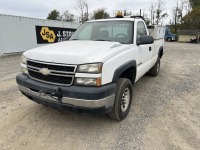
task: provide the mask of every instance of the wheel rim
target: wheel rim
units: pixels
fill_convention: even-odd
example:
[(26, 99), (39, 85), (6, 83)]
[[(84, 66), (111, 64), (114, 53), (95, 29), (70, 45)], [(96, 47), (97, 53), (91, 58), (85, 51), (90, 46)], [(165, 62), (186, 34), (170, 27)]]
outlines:
[(128, 89), (127, 87), (124, 91), (124, 92), (122, 96), (121, 108), (122, 112), (125, 112), (128, 108), (130, 101), (130, 96), (131, 98), (130, 93), (129, 87)]

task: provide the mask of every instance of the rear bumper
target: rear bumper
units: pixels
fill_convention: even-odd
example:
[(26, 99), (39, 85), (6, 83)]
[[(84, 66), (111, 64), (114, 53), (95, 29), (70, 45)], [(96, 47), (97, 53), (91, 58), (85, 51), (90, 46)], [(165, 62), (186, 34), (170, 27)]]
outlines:
[[(82, 112), (87, 112), (97, 114), (104, 114), (110, 111), (111, 110), (114, 103), (116, 90), (116, 84), (114, 83), (105, 86), (99, 87), (91, 87), (73, 86), (69, 87), (65, 86), (62, 86), (52, 85), (36, 81), (23, 74), (19, 74), (16, 79), (18, 84), (19, 90), (26, 96), (30, 99), (38, 103), (51, 107), (59, 109), (70, 110), (76, 110)], [(40, 91), (48, 91), (48, 93), (54, 93), (56, 88), (60, 88), (62, 96), (61, 100), (59, 101), (55, 98), (47, 94)]]

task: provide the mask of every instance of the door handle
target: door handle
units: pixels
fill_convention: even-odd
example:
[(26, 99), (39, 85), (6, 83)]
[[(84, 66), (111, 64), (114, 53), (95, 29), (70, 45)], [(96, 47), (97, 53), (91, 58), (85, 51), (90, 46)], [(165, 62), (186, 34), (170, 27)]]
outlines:
[(153, 50), (151, 49), (153, 48), (149, 47), (149, 51)]

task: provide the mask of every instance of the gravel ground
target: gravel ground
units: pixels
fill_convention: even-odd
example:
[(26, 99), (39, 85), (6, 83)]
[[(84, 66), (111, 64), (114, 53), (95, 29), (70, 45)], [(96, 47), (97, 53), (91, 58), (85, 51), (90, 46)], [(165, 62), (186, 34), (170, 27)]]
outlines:
[(165, 53), (161, 62), (161, 68), (159, 76), (155, 78), (146, 75), (137, 82), (134, 87), (134, 100), (129, 115), (125, 120), (118, 122), (108, 118), (107, 116), (95, 116), (88, 114), (78, 114), (71, 112), (63, 112), (42, 106), (27, 99), (18, 91), (15, 78), (20, 71), (19, 63), (20, 57), (19, 55), (3, 57), (0, 58), (0, 145), (0, 150), (15, 149), (33, 150), (38, 149), (51, 150), (60, 149), (73, 150), (99, 149), (124, 150), (128, 149), (133, 150), (159, 150), (163, 149), (170, 150), (178, 149), (189, 150), (200, 150), (200, 45), (196, 44), (178, 43), (166, 43), (165, 49)]

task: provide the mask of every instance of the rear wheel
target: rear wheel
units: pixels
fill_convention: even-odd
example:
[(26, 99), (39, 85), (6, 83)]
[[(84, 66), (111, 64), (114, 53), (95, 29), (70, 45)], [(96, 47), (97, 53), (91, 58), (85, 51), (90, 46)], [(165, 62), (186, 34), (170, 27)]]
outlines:
[(150, 75), (155, 77), (159, 74), (160, 68), (160, 57), (158, 56), (157, 62), (155, 64), (150, 70), (148, 73)]
[(119, 121), (122, 120), (127, 117), (128, 114), (131, 106), (132, 100), (133, 91), (132, 88), (132, 84), (130, 80), (124, 78), (120, 78), (117, 82), (117, 91), (115, 99), (115, 102), (113, 106), (112, 111), (108, 113), (109, 117)]

